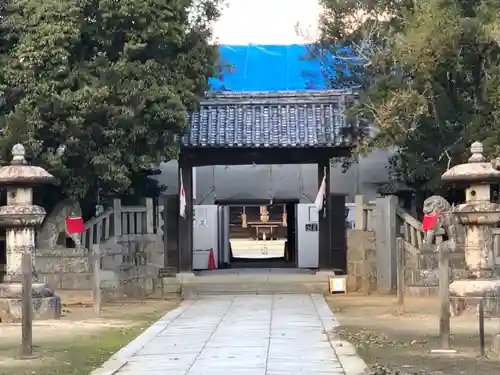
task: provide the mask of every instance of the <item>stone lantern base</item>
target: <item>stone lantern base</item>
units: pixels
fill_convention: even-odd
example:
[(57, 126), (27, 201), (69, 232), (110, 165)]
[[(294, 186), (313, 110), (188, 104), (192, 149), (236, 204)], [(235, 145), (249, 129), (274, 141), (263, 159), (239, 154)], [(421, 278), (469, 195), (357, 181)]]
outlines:
[(494, 353), (500, 356), (500, 334), (497, 334), (493, 339), (492, 349)]
[(451, 296), (464, 297), (484, 297), (482, 296), (491, 297), (500, 297), (500, 279), (463, 279), (461, 280), (456, 280), (451, 283), (449, 288)]
[[(61, 301), (45, 283), (34, 282), (32, 285), (33, 311), (33, 319), (37, 320), (54, 319), (59, 319), (61, 315)], [(4, 321), (19, 321), (22, 317), (22, 283), (4, 283), (0, 285), (0, 318)]]
[(462, 280), (456, 280), (451, 283), (449, 289), (451, 297), (458, 297), (468, 304), (471, 303), (476, 304), (478, 300), (477, 298), (484, 297), (494, 297), (485, 300), (485, 312), (489, 315), (496, 315), (500, 314), (500, 279), (464, 279)]

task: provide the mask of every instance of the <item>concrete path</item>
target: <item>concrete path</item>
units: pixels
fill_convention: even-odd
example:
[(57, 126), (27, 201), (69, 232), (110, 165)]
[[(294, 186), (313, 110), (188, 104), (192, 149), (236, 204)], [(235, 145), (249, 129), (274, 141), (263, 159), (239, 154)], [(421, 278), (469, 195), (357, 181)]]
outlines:
[(366, 369), (365, 363), (357, 356), (353, 347), (346, 342), (340, 341), (333, 332), (338, 323), (321, 295), (243, 295), (239, 296), (210, 296), (183, 302), (179, 308), (167, 314), (127, 346), (117, 353), (99, 369), (90, 375), (146, 375), (163, 374), (174, 375), (279, 375), (362, 375)]

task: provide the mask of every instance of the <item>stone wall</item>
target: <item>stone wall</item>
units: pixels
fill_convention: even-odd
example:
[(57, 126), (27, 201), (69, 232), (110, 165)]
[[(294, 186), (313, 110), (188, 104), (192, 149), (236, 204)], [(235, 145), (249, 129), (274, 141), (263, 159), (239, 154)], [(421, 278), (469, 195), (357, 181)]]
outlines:
[(36, 255), (35, 268), (39, 280), (46, 283), (55, 290), (88, 290), (92, 288), (92, 274), (89, 263), (88, 251), (84, 249), (72, 249), (62, 248), (60, 249), (37, 249)]
[(377, 267), (376, 252), (375, 233), (371, 231), (353, 230), (347, 231), (347, 252), (348, 272), (347, 287), (348, 291), (352, 292), (359, 291), (357, 292), (369, 293), (377, 290)]
[[(164, 245), (160, 235), (129, 235), (114, 239), (100, 246), (101, 256), (101, 283), (102, 297), (104, 301), (116, 300), (129, 297), (140, 298), (152, 296), (159, 296), (180, 293), (181, 286), (177, 278), (170, 278), (164, 279), (158, 278), (158, 270), (163, 267)], [(60, 290), (92, 290), (92, 273), (88, 250), (64, 249), (39, 249), (36, 256), (36, 269), (39, 279), (49, 284), (55, 291)], [(348, 291), (370, 293), (377, 289), (375, 233), (370, 231), (348, 230), (347, 235), (348, 278), (347, 283)]]
[[(158, 278), (158, 270), (163, 267), (164, 246), (160, 235), (129, 235), (113, 238), (100, 246), (101, 258), (101, 271), (100, 269), (102, 298), (107, 301), (128, 297), (146, 297), (152, 295), (161, 295), (164, 291), (163, 283)], [(59, 248), (57, 249), (43, 249), (37, 250), (35, 267), (40, 281), (44, 281), (57, 292), (57, 290), (91, 290), (93, 281), (92, 274), (92, 266), (89, 261), (89, 251), (85, 249), (78, 250), (74, 249)]]
[(116, 239), (114, 238), (101, 247), (102, 256), (101, 265), (101, 284), (102, 298), (105, 300), (114, 300), (129, 297), (135, 297), (140, 298), (149, 296), (155, 294), (158, 287), (155, 288), (153, 280), (157, 278), (159, 269), (163, 267), (164, 261), (164, 246), (161, 236), (152, 234), (146, 234), (142, 235), (126, 235)]

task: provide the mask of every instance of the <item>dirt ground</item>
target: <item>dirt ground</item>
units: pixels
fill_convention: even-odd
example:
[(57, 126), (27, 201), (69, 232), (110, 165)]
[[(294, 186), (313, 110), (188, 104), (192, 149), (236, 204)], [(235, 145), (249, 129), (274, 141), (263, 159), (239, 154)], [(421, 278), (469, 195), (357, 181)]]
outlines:
[(399, 314), (395, 296), (333, 296), (327, 297), (327, 301), (341, 324), (340, 333), (342, 337), (356, 346), (360, 354), (376, 375), (388, 374), (457, 375), (488, 375), (500, 373), (500, 359), (489, 350), (493, 335), (500, 332), (500, 318), (487, 319), (485, 323), (486, 344), (488, 350), (487, 358), (480, 358), (479, 353), (478, 319), (475, 311), (469, 311), (458, 317), (453, 317), (451, 321), (452, 349), (457, 350), (457, 354), (451, 355), (430, 354), (430, 350), (439, 349), (438, 330), (438, 301), (434, 298), (405, 298), (405, 314)]
[(59, 374), (68, 375), (87, 375), (123, 346), (134, 338), (149, 325), (167, 312), (179, 306), (180, 300), (129, 300), (121, 302), (104, 304), (100, 317), (95, 317), (92, 307), (90, 293), (72, 292), (60, 292), (63, 308), (63, 317), (59, 320), (34, 322), (33, 333), (33, 359), (19, 359), (19, 351), (21, 336), (20, 324), (0, 324), (0, 375), (30, 375), (35, 373), (39, 375)]

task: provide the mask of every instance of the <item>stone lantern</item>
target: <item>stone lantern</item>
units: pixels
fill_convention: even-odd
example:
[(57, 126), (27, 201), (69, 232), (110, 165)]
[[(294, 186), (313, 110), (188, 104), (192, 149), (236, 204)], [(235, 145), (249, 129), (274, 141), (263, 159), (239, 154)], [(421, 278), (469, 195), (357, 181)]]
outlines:
[[(36, 227), (41, 225), (46, 215), (44, 208), (33, 204), (33, 187), (40, 184), (56, 182), (54, 177), (42, 168), (36, 166), (28, 165), (25, 158), (25, 148), (20, 144), (16, 144), (12, 149), (12, 161), (9, 166), (0, 167), (0, 186), (5, 187), (7, 191), (7, 205), (0, 207), (0, 226), (6, 228), (6, 273), (0, 287), (0, 312), (14, 320), (20, 319), (22, 310), (22, 254), (29, 251), (32, 255), (33, 265), (35, 258), (35, 241)], [(60, 316), (60, 300), (45, 283), (37, 282), (35, 271), (32, 284), (34, 319), (55, 318)]]
[(500, 173), (491, 162), (487, 162), (483, 154), (483, 145), (479, 142), (474, 142), (470, 149), (472, 154), (467, 163), (455, 166), (442, 175), (442, 181), (466, 185), (466, 202), (455, 207), (452, 213), (459, 223), (463, 225), (465, 231), (464, 248), (465, 261), (470, 276), (466, 279), (453, 281), (450, 286), (451, 296), (466, 297), (500, 296), (500, 280), (493, 278), (493, 271), (495, 267), (495, 259), (493, 252), (492, 228), (500, 221), (500, 205), (491, 202), (490, 190), (491, 184), (500, 182)]

